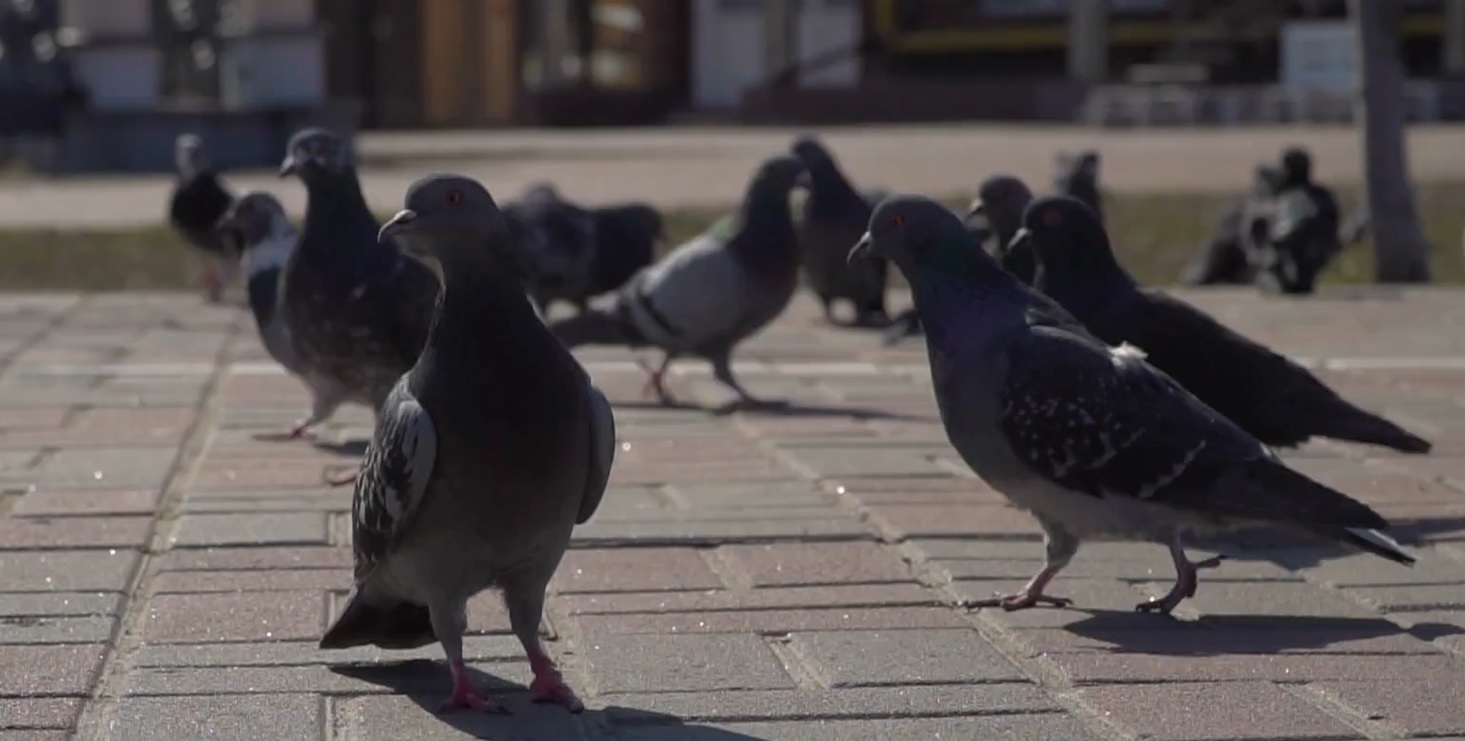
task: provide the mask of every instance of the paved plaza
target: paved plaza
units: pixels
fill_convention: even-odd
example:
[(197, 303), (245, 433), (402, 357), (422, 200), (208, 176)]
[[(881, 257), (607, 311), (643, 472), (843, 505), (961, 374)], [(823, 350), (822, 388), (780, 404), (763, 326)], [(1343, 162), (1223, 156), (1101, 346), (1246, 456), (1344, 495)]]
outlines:
[[(467, 651), (483, 685), (504, 694), (513, 716), (434, 715), (449, 683), (439, 650), (319, 652), (314, 645), (350, 584), (348, 490), (320, 486), (322, 472), (353, 461), (360, 447), (258, 442), (251, 435), (295, 419), (307, 397), (265, 357), (246, 314), (180, 295), (0, 296), (0, 741), (209, 739), (227, 741), (494, 739), (498, 741), (743, 741), (1465, 738), (1465, 293), (1380, 290), (1301, 301), (1260, 299), (1250, 291), (1189, 294), (1227, 322), (1321, 368), (1338, 390), (1434, 439), (1437, 453), (1425, 458), (1323, 443), (1287, 455), (1295, 466), (1378, 507), (1421, 558), (1415, 569), (1262, 537), (1211, 573), (1173, 619), (1133, 613), (1132, 605), (1169, 587), (1170, 561), (1160, 546), (1099, 545), (1085, 549), (1053, 589), (1076, 600), (1074, 609), (966, 612), (953, 603), (1019, 585), (1041, 562), (1036, 526), (971, 475), (945, 441), (935, 414), (922, 342), (884, 350), (872, 334), (823, 328), (806, 298), (740, 353), (740, 373), (755, 393), (793, 398), (793, 412), (714, 416), (698, 409), (658, 409), (638, 402), (641, 378), (625, 350), (586, 350), (581, 358), (616, 403), (621, 445), (607, 498), (561, 566), (547, 610), (548, 645), (590, 707), (582, 716), (527, 702), (528, 667), (493, 594), (472, 603)], [(698, 362), (684, 363), (671, 385), (685, 401), (711, 406), (728, 399)], [(369, 413), (353, 408), (327, 436), (349, 443), (369, 432)]]

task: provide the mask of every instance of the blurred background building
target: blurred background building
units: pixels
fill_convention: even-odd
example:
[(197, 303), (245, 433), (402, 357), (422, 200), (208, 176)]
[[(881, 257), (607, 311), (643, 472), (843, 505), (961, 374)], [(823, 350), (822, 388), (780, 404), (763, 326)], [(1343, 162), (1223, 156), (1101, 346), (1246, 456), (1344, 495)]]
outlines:
[[(0, 133), (9, 147), (52, 169), (153, 169), (167, 164), (167, 144), (180, 129), (203, 130), (229, 167), (274, 160), (289, 130), (309, 120), (344, 128), (386, 128), (639, 124), (702, 119), (835, 121), (912, 120), (1086, 120), (1096, 124), (1141, 125), (1349, 119), (1357, 46), (1338, 0), (0, 0)], [(1425, 120), (1465, 118), (1465, 0), (1393, 0), (1406, 6), (1402, 49), (1410, 78), (1407, 100), (1412, 118)]]

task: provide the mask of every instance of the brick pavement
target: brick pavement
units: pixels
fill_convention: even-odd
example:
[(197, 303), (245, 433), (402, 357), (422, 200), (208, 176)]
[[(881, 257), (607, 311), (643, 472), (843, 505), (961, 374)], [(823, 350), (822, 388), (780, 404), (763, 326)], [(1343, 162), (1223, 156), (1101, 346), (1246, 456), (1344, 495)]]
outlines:
[[(1419, 550), (1418, 568), (1264, 541), (1207, 576), (1175, 620), (1130, 612), (1135, 601), (1163, 590), (1171, 575), (1163, 548), (1120, 545), (1090, 546), (1057, 584), (1076, 609), (965, 613), (951, 603), (1017, 584), (1034, 570), (1042, 553), (1033, 524), (966, 472), (944, 441), (933, 411), (921, 344), (883, 351), (869, 334), (818, 328), (806, 300), (741, 354), (742, 376), (757, 393), (791, 395), (805, 414), (712, 417), (700, 411), (618, 407), (623, 444), (607, 498), (595, 520), (578, 530), (548, 607), (549, 646), (592, 709), (580, 717), (526, 702), (527, 667), (493, 596), (473, 602), (466, 651), (485, 685), (505, 692), (513, 717), (433, 716), (447, 679), (437, 650), (318, 652), (313, 645), (349, 584), (348, 492), (318, 486), (322, 470), (350, 459), (306, 445), (253, 442), (250, 433), (292, 420), (306, 397), (268, 364), (244, 315), (183, 296), (0, 296), (0, 741), (79, 739), (508, 739), (652, 741), (991, 739), (1320, 739), (1465, 736), (1465, 329), (1465, 293), (1423, 289), (1288, 302), (1223, 291), (1197, 299), (1235, 325), (1322, 366), (1337, 387), (1435, 438), (1439, 453), (1426, 460), (1320, 443), (1288, 456), (1300, 467), (1379, 506)], [(641, 381), (624, 351), (593, 350), (582, 357), (614, 400), (633, 403)], [(686, 398), (712, 405), (727, 399), (700, 366), (685, 364), (672, 384)], [(342, 438), (365, 434), (370, 415), (358, 409), (342, 416)]]

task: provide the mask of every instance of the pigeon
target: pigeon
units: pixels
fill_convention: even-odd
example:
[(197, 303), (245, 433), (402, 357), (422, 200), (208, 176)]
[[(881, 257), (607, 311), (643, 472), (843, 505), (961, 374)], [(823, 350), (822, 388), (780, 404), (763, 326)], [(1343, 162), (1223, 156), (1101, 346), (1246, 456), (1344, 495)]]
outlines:
[(1270, 164), (1260, 164), (1255, 168), (1251, 192), (1230, 205), (1222, 212), (1211, 238), (1197, 259), (1180, 278), (1184, 285), (1197, 286), (1227, 284), (1234, 285), (1250, 285), (1255, 279), (1255, 270), (1248, 245), (1254, 239), (1253, 235), (1262, 236), (1253, 226), (1263, 206), (1271, 203), (1281, 180), (1281, 170)]
[(862, 233), (868, 221), (873, 203), (854, 188), (843, 173), (831, 152), (816, 138), (805, 135), (792, 144), (792, 152), (804, 166), (808, 174), (808, 196), (804, 201), (799, 230), (800, 255), (806, 278), (821, 302), (826, 320), (838, 325), (832, 309), (836, 299), (851, 303), (854, 318), (850, 325), (861, 327), (883, 327), (891, 322), (884, 306), (888, 267), (881, 261), (873, 260), (851, 265), (846, 259), (849, 250)]
[[(279, 174), (299, 176), (308, 190), (308, 204), (298, 245), (287, 261), (281, 284), (281, 308), (293, 344), (307, 375), (342, 391), (346, 399), (380, 410), (400, 377), (415, 363), (425, 343), (438, 294), (438, 280), (424, 264), (404, 257), (391, 240), (377, 241), (377, 220), (367, 206), (346, 141), (324, 129), (306, 129), (293, 136)], [(289, 435), (296, 438), (321, 420), (310, 419), (305, 427), (295, 427)], [(347, 484), (355, 477), (349, 474), (330, 483)]]
[(169, 203), (169, 224), (190, 245), (204, 254), (206, 262), (202, 279), (208, 300), (217, 303), (236, 275), (239, 246), (231, 243), (227, 234), (215, 228), (219, 221), (235, 200), (234, 196), (222, 183), (210, 163), (201, 138), (193, 134), (183, 134), (175, 141), (175, 161), (177, 176)]
[(1084, 150), (1074, 154), (1059, 152), (1056, 165), (1055, 188), (1056, 193), (1076, 198), (1095, 211), (1102, 222), (1104, 217), (1101, 193), (1098, 185), (1100, 161), (1100, 156), (1096, 150)]
[[(1178, 575), (1167, 595), (1138, 604), (1136, 610), (1169, 613), (1196, 590), (1198, 569), (1218, 566), (1219, 558), (1193, 563), (1184, 552), (1187, 535), (1221, 536), (1238, 529), (1266, 526), (1344, 543), (1406, 565), (1415, 560), (1383, 532), (1389, 524), (1372, 509), (1285, 466), (1270, 449), (1147, 362), (1142, 352), (1128, 345), (1110, 346), (1088, 332), (1072, 315), (1001, 268), (964, 230), (960, 219), (935, 202), (919, 196), (899, 196), (876, 207), (867, 234), (851, 254), (852, 260), (869, 251), (894, 262), (909, 281), (925, 331), (934, 391), (949, 442), (978, 476), (1036, 519), (1046, 536), (1046, 565), (1020, 591), (972, 605), (1020, 609), (1042, 604), (1067, 605), (1070, 601), (1045, 593), (1046, 586), (1070, 561), (1084, 539), (1150, 542), (1168, 546)], [(1048, 214), (1038, 201), (1028, 213)]]
[(637, 273), (654, 261), (658, 244), (666, 237), (664, 219), (659, 210), (649, 204), (641, 203), (624, 203), (594, 208), (596, 241), (595, 258), (588, 294), (577, 302), (577, 308), (584, 312), (590, 297), (618, 289)]
[(527, 190), (518, 202), (504, 209), (515, 237), (531, 256), (532, 269), (528, 292), (540, 313), (545, 313), (554, 300), (567, 300), (580, 305), (590, 294), (595, 264), (596, 236), (596, 220), (593, 213), (562, 198), (552, 186), (541, 184)]
[(231, 230), (242, 247), (242, 261), (245, 275), (248, 303), (263, 345), (270, 357), (306, 384), (311, 396), (311, 412), (282, 432), (256, 435), (257, 439), (267, 440), (290, 439), (331, 416), (347, 398), (346, 392), (328, 379), (311, 373), (296, 351), (279, 304), (281, 275), (299, 237), (282, 206), (273, 195), (263, 191), (251, 191), (242, 195), (220, 221), (219, 228)]
[[(1031, 284), (1036, 270), (1036, 261), (1028, 250), (1009, 250), (1008, 245), (1020, 227), (1023, 211), (1033, 198), (1032, 192), (1024, 182), (1015, 176), (1000, 174), (985, 179), (978, 187), (977, 194), (963, 220), (966, 229), (976, 243), (983, 246), (1003, 267), (1025, 283)], [(884, 344), (888, 346), (896, 344), (905, 337), (922, 334), (917, 311), (912, 307), (897, 317), (885, 335)]]
[(1281, 159), (1281, 177), (1268, 223), (1269, 229), (1256, 240), (1264, 259), (1259, 261), (1258, 283), (1263, 289), (1290, 294), (1309, 294), (1314, 291), (1316, 279), (1344, 246), (1345, 232), (1337, 200), (1331, 191), (1313, 181), (1310, 155), (1301, 147), (1291, 147), (1283, 151)]
[(665, 354), (659, 368), (641, 364), (648, 377), (646, 392), (655, 394), (663, 404), (674, 401), (662, 382), (671, 361), (686, 354), (710, 361), (715, 379), (735, 392), (738, 399), (720, 411), (784, 405), (784, 401), (755, 399), (732, 375), (731, 356), (734, 347), (779, 317), (792, 298), (798, 282), (797, 237), (789, 203), (790, 195), (804, 169), (794, 157), (775, 156), (762, 163), (752, 178), (738, 212), (713, 224), (705, 233), (680, 246), (661, 261), (637, 273), (621, 290), (597, 298), (583, 314), (550, 323), (551, 329), (571, 348), (586, 344), (660, 348)]
[(478, 182), (458, 175), (434, 175), (415, 182), (405, 196), (405, 208), (381, 229), (382, 239), (395, 235), (409, 255), (442, 276), (442, 299), (423, 357), (394, 386), (383, 407), (352, 501), (354, 587), (341, 614), (319, 642), (326, 649), (372, 644), (390, 649), (442, 643), (454, 684), (443, 710), (502, 711), (470, 683), (461, 648), (468, 599), (491, 586), (501, 589), (513, 631), (523, 645), (534, 675), (530, 690), (536, 700), (559, 703), (576, 713), (584, 708), (543, 647), (538, 635), (548, 584), (568, 546), (573, 526), (589, 521), (603, 498), (615, 454), (615, 424), (610, 404), (572, 355), (544, 326), (525, 297), (526, 258), (490, 194)]
[(1024, 216), (1023, 228), (1014, 240), (1029, 245), (1042, 264), (1037, 288), (1063, 306), (1095, 335), (1109, 344), (1129, 343), (1144, 352), (1150, 362), (1254, 437), (1273, 447), (1295, 447), (1316, 436), (1379, 445), (1410, 453), (1427, 453), (1431, 444), (1384, 419), (1349, 404), (1303, 367), (1231, 330), (1199, 310), (1160, 291), (1140, 286), (1116, 261), (1105, 232), (1093, 211), (1073, 198), (1052, 196), (1034, 200)]

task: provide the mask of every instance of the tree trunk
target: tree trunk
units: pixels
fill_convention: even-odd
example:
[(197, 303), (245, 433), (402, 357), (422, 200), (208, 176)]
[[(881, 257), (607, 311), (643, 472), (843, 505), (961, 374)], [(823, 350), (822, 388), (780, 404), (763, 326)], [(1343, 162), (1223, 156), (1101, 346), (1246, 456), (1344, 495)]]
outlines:
[(1397, 0), (1349, 0), (1350, 15), (1357, 33), (1359, 48), (1359, 96), (1355, 104), (1356, 118), (1361, 140), (1368, 210), (1374, 239), (1376, 281), (1387, 283), (1429, 282), (1429, 247), (1418, 221), (1407, 165), (1404, 118), (1404, 73), (1399, 53), (1401, 11)]

